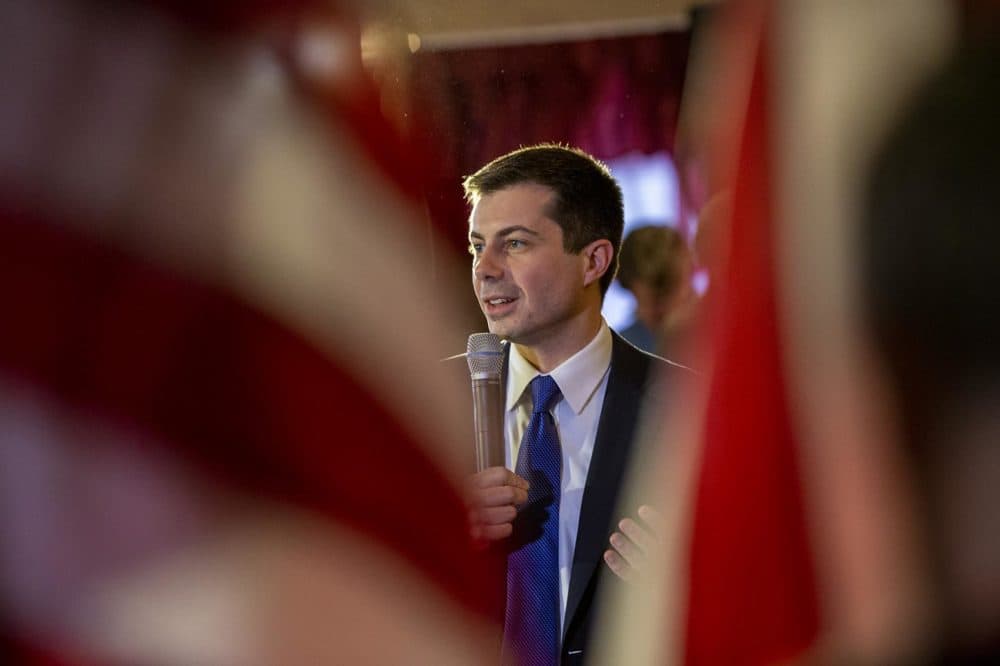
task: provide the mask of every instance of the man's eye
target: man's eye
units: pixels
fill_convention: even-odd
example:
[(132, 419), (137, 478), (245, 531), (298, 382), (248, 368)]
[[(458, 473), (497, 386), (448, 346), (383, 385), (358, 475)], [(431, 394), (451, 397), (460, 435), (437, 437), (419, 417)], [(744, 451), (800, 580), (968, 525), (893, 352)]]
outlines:
[(481, 253), (483, 247), (481, 243), (470, 243), (468, 249), (469, 253), (474, 256)]
[(508, 239), (507, 244), (508, 248), (513, 249), (519, 249), (525, 247), (525, 242), (521, 240), (517, 239)]

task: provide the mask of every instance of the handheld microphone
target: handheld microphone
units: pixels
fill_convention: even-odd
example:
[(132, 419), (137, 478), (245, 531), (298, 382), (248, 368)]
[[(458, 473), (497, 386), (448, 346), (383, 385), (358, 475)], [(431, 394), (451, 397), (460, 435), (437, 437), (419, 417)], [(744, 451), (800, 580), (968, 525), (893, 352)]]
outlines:
[(470, 372), (473, 398), (473, 413), (475, 440), (476, 470), (481, 471), (489, 467), (505, 465), (503, 398), (503, 388), (501, 378), (503, 351), (500, 337), (491, 333), (476, 333), (469, 336), (467, 346), (467, 360)]

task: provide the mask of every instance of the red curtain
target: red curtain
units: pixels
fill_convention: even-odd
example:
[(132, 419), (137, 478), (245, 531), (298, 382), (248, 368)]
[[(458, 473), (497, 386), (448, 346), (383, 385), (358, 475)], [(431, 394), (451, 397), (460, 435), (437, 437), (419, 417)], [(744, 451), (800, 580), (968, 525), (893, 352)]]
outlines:
[(420, 51), (412, 57), (413, 105), (416, 124), (423, 129), (432, 169), (424, 176), (431, 214), (438, 226), (463, 247), (467, 212), (462, 196), (461, 179), (490, 160), (517, 147), (545, 141), (558, 141), (575, 145), (605, 160), (636, 151), (647, 153), (673, 150), (680, 101), (690, 39), (687, 31), (656, 34), (572, 42), (458, 50)]

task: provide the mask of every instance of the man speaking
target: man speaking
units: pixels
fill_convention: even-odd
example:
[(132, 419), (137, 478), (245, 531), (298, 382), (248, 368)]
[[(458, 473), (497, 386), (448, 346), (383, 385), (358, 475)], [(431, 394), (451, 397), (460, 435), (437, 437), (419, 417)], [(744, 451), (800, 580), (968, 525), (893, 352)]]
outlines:
[[(580, 150), (545, 144), (517, 150), (494, 160), (464, 181), (466, 197), (472, 206), (469, 229), (473, 285), (490, 330), (505, 340), (503, 369), (506, 466), (487, 467), (470, 478), (470, 496), (473, 536), (503, 548), (507, 553), (503, 656), (505, 663), (546, 664), (584, 663), (599, 579), (604, 575), (602, 560), (617, 521), (613, 513), (627, 462), (642, 398), (651, 379), (678, 372), (677, 366), (635, 349), (609, 328), (600, 313), (604, 295), (615, 274), (623, 229), (622, 192), (604, 165)], [(635, 547), (618, 533), (611, 547), (625, 556)]]

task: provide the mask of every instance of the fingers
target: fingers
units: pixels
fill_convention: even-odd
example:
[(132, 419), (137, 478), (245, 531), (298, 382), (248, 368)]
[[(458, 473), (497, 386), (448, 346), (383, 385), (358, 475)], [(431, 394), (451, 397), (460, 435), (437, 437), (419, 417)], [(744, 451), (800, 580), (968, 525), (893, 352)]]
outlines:
[(636, 544), (620, 532), (614, 532), (610, 538), (611, 548), (605, 551), (603, 559), (614, 574), (625, 582), (633, 582), (645, 563), (645, 556)]
[(528, 490), (510, 486), (500, 486), (472, 490), (467, 497), (469, 506), (473, 508), (508, 506), (520, 506), (528, 500)]
[(626, 562), (632, 568), (640, 568), (644, 563), (645, 559), (643, 551), (633, 542), (619, 531), (611, 535), (610, 542), (612, 547)]
[(485, 526), (512, 523), (517, 514), (517, 509), (513, 506), (507, 505), (505, 506), (475, 509), (470, 511), (470, 522), (474, 525), (481, 525)]
[(658, 527), (662, 524), (663, 518), (662, 514), (649, 505), (643, 505), (639, 507), (637, 512), (639, 517), (655, 532)]
[(618, 531), (614, 532), (609, 539), (611, 548), (604, 553), (604, 560), (615, 575), (623, 580), (632, 581), (646, 566), (647, 553), (655, 546), (658, 540), (657, 532), (653, 530), (659, 523), (662, 517), (656, 510), (647, 505), (642, 505), (637, 512), (639, 520), (628, 518), (622, 519), (618, 525)]
[(527, 502), (529, 485), (527, 481), (504, 467), (491, 467), (470, 477), (466, 485), (466, 497), (470, 510), (469, 515), (471, 536), (478, 541), (495, 541), (509, 537), (513, 531), (513, 522), (517, 514), (517, 507)]
[(514, 506), (506, 505), (506, 506), (472, 509), (469, 514), (470, 524), (470, 531), (473, 539), (479, 541), (494, 541), (509, 537), (513, 531), (513, 521), (517, 514), (517, 510)]
[(511, 523), (504, 523), (506, 524), (485, 526), (481, 525), (473, 525), (471, 529), (472, 538), (477, 541), (495, 541), (507, 538), (513, 533), (513, 527)]
[(624, 581), (629, 582), (633, 580), (635, 575), (634, 571), (628, 564), (621, 555), (611, 549), (605, 551), (603, 558), (610, 570), (617, 576)]
[(466, 485), (466, 495), (468, 504), (473, 507), (512, 505), (520, 505), (527, 501), (528, 482), (513, 472), (503, 467), (490, 467), (468, 478)]
[(654, 538), (652, 534), (638, 524), (636, 521), (626, 518), (619, 522), (619, 531), (623, 534), (642, 551), (644, 552), (650, 549), (654, 546)]
[(528, 490), (530, 484), (526, 480), (504, 467), (497, 466), (485, 469), (471, 477), (471, 484), (473, 488), (483, 488), (506, 485)]

